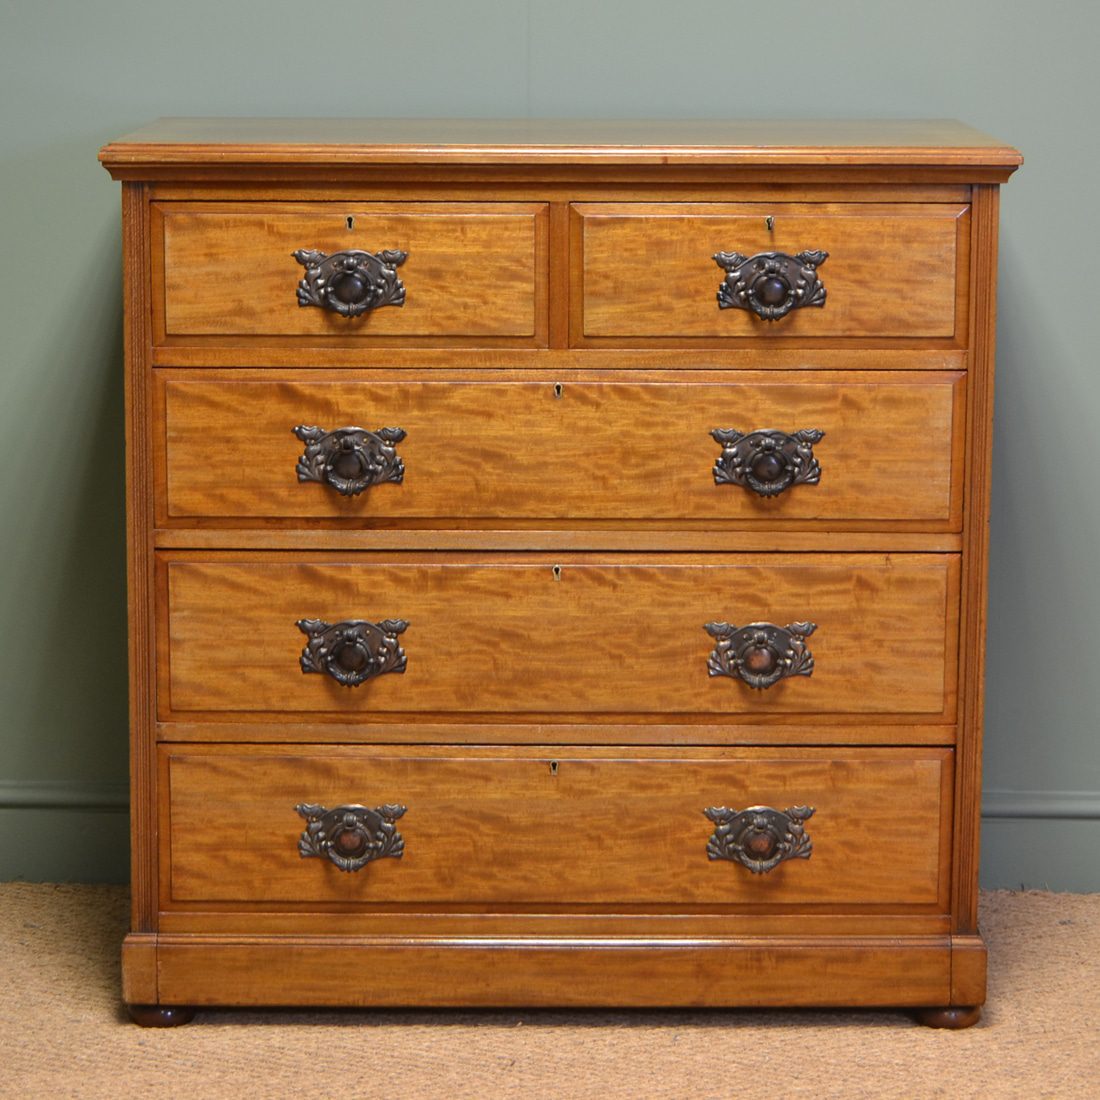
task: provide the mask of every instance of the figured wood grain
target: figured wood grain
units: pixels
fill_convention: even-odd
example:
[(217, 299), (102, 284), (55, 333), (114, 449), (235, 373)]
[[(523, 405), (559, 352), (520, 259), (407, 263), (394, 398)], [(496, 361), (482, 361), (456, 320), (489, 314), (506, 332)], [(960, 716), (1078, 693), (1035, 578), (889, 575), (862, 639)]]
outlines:
[[(782, 715), (832, 713), (953, 716), (958, 561), (951, 555), (579, 556), (469, 559), (441, 554), (429, 561), (418, 555), (217, 555), (209, 557), (173, 553), (162, 555), (168, 605), (160, 627), (171, 677), (161, 677), (162, 717), (191, 711), (276, 713), (579, 713), (746, 714), (764, 720)], [(406, 673), (383, 675), (349, 691), (324, 674), (302, 675), (297, 660), (305, 641), (294, 625), (299, 618), (339, 620), (404, 618), (411, 624), (401, 640), (409, 658)], [(812, 677), (789, 678), (761, 692), (729, 678), (707, 676), (707, 658), (715, 643), (702, 627), (709, 621), (791, 623), (808, 619), (819, 625), (809, 644), (818, 664)]]
[[(591, 203), (574, 206), (576, 251), (583, 291), (577, 334), (592, 337), (722, 337), (761, 340), (791, 337), (950, 337), (956, 333), (956, 273), (959, 252), (967, 247), (969, 212), (967, 206), (924, 204), (642, 204)], [(720, 309), (715, 296), (726, 274), (711, 258), (719, 250), (751, 255), (772, 251), (795, 255), (809, 249), (830, 253), (817, 272), (828, 293), (824, 306), (796, 309), (778, 321), (767, 322), (742, 309)], [(765, 224), (768, 216), (775, 217), (773, 230)]]
[[(342, 520), (366, 527), (405, 519), (686, 519), (782, 526), (793, 520), (903, 521), (911, 528), (957, 528), (961, 518), (963, 375), (932, 372), (911, 375), (880, 373), (770, 375), (750, 372), (721, 383), (706, 375), (660, 382), (580, 380), (563, 383), (551, 375), (520, 381), (404, 382), (397, 376), (362, 375), (335, 382), (312, 373), (269, 373), (265, 382), (244, 382), (206, 373), (163, 382), (166, 469), (160, 478), (159, 514), (173, 521), (204, 517)], [(382, 484), (349, 498), (318, 482), (299, 484), (294, 467), (305, 446), (289, 430), (299, 423), (327, 428), (400, 426), (408, 433), (397, 449), (405, 465), (404, 482)], [(723, 450), (709, 433), (718, 428), (822, 429), (826, 436), (813, 447), (823, 471), (819, 484), (793, 487), (775, 498), (763, 498), (743, 487), (715, 484), (712, 468)], [(222, 461), (216, 457), (219, 441), (227, 447)], [(247, 446), (237, 444), (246, 427)]]
[[(950, 830), (941, 796), (950, 750), (744, 750), (736, 756), (697, 750), (676, 760), (647, 759), (643, 749), (628, 760), (588, 758), (581, 749), (559, 753), (555, 771), (545, 759), (513, 757), (509, 753), (412, 757), (327, 746), (308, 755), (286, 748), (166, 750), (169, 756), (171, 896), (161, 902), (247, 901), (304, 904), (320, 902), (523, 905), (658, 904), (666, 906), (824, 904), (899, 906), (947, 904), (945, 858)], [(399, 803), (409, 808), (397, 826), (406, 843), (403, 858), (376, 860), (359, 872), (343, 873), (325, 859), (301, 859), (297, 846), (304, 824), (293, 808), (301, 802), (326, 805)], [(815, 847), (809, 860), (789, 860), (765, 875), (707, 857), (706, 844), (715, 827), (702, 813), (703, 806), (816, 806), (806, 827)], [(896, 806), (896, 791), (905, 790), (904, 814)]]
[[(103, 149), (101, 159), (124, 189), (134, 917), (122, 964), (126, 999), (161, 1004), (910, 1004), (937, 1009), (984, 1000), (984, 947), (976, 934), (981, 708), (998, 184), (1021, 162), (1017, 151), (956, 123), (166, 120)], [(423, 882), (406, 900), (359, 899), (351, 877), (293, 852), (299, 819), (268, 832), (255, 813), (230, 834), (226, 807), (263, 810), (304, 777), (342, 798), (342, 783), (381, 776), (403, 781), (438, 812), (401, 819), (416, 841), (404, 859), (369, 866), (367, 883)], [(711, 394), (737, 395), (736, 411), (776, 417), (806, 412), (811, 391), (829, 413), (821, 485), (765, 505), (727, 495), (721, 516), (706, 513), (706, 492), (676, 460)], [(704, 861), (699, 874), (652, 860), (682, 843), (661, 830), (677, 793), (692, 803), (690, 832), (710, 782), (733, 787), (752, 777), (779, 799), (791, 777), (815, 788), (814, 856), (711, 902), (744, 869)], [(393, 515), (375, 509), (381, 493), (333, 508), (319, 487), (265, 481), (296, 440), (268, 443), (266, 432), (292, 403), (352, 416), (365, 393), (373, 408), (419, 418), (403, 452), (410, 469)], [(353, 323), (295, 304), (295, 248), (411, 247), (401, 240), (345, 242), (365, 230), (424, 230), (401, 271), (409, 302)], [(716, 250), (826, 249), (827, 305), (770, 326), (717, 306)], [(345, 614), (408, 616), (409, 671), (350, 691), (298, 669), (297, 616)], [(707, 618), (815, 619), (816, 673), (762, 693), (705, 675)], [(232, 872), (251, 845), (290, 859), (271, 883), (253, 866)], [(881, 834), (904, 856), (900, 874), (866, 854)], [(864, 467), (836, 444), (857, 429), (870, 446)], [(528, 402), (556, 382), (566, 387), (557, 413)], [(281, 234), (296, 218), (324, 239), (288, 242)], [(547, 794), (544, 770), (555, 757), (566, 784)], [(445, 437), (450, 462), (424, 442), (429, 429)], [(693, 458), (705, 483), (719, 448)], [(167, 798), (169, 759), (179, 782), (179, 806)], [(801, 240), (805, 229), (830, 229), (833, 241)], [(827, 815), (829, 799), (861, 814)], [(430, 840), (434, 872), (416, 858)], [(710, 241), (715, 225), (743, 239)], [(282, 872), (314, 884), (297, 893)]]
[[(340, 204), (281, 204), (258, 207), (231, 203), (156, 203), (154, 229), (163, 238), (163, 273), (158, 268), (153, 278), (163, 281), (163, 314), (160, 295), (153, 297), (158, 338), (200, 335), (339, 337), (348, 338), (442, 336), (534, 337), (545, 332), (546, 205), (542, 204), (366, 204), (357, 207)], [(397, 271), (408, 292), (403, 306), (383, 306), (351, 320), (319, 307), (299, 307), (295, 288), (305, 271), (291, 254), (298, 249), (325, 251), (401, 249), (409, 256)]]
[(428, 940), (321, 937), (205, 936), (161, 937), (159, 964), (162, 1001), (176, 1004), (412, 1006), (696, 1006), (891, 1005), (943, 1005), (949, 993), (950, 959), (947, 939), (854, 937), (770, 939), (468, 940)]

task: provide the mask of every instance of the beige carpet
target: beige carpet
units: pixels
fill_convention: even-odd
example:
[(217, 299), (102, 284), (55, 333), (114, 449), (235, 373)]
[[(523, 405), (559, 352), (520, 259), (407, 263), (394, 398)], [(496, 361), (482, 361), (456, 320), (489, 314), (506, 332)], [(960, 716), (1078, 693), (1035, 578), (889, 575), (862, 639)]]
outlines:
[(118, 1001), (118, 945), (126, 925), (126, 896), (121, 888), (1, 884), (0, 894), (0, 1097), (204, 1098), (208, 1097), (402, 1100), (522, 1097), (526, 1100), (640, 1098), (644, 1100), (798, 1100), (804, 1098), (1061, 1098), (1087, 1100), (1100, 1096), (1100, 895), (994, 892), (983, 895), (982, 924), (991, 949), (990, 1000), (981, 1024), (960, 1033), (919, 1028), (903, 1013), (794, 1011), (526, 1012), (206, 1011), (188, 1026), (167, 1030), (140, 1029), (126, 1021)]

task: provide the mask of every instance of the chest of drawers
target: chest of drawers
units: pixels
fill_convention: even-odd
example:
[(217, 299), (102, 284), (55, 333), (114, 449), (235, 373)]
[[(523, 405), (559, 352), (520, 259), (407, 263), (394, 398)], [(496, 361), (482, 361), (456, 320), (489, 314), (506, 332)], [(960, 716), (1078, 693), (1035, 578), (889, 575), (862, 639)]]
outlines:
[(130, 614), (133, 918), (123, 949), (124, 997), (139, 1023), (170, 1025), (205, 1005), (910, 1005), (927, 1024), (964, 1027), (984, 1000), (985, 951), (976, 923), (984, 614), (998, 189), (1021, 160), (1015, 151), (958, 124), (612, 123), (164, 120), (104, 148), (100, 160), (123, 185)]

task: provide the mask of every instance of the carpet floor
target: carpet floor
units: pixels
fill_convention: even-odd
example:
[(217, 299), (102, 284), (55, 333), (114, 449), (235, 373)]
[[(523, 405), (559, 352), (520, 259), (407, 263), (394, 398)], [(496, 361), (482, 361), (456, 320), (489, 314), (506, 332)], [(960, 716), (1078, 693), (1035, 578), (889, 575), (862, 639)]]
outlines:
[(204, 1011), (188, 1026), (165, 1030), (141, 1029), (129, 1023), (119, 1003), (118, 947), (127, 923), (127, 896), (121, 887), (9, 884), (0, 885), (0, 1096), (24, 1098), (212, 1097), (405, 1100), (638, 1098), (644, 1100), (887, 1098), (965, 1098), (1100, 1098), (1100, 896), (994, 891), (982, 895), (981, 923), (990, 948), (989, 1002), (979, 1025), (957, 1033), (916, 1026), (904, 1013), (879, 1011), (312, 1011)]

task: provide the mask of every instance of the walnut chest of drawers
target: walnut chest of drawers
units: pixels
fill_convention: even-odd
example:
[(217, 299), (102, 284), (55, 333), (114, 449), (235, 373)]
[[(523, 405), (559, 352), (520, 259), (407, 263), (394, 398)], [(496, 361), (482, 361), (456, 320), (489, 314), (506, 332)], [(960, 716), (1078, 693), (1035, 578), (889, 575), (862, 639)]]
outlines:
[(972, 1023), (984, 998), (985, 950), (976, 925), (984, 616), (998, 190), (1021, 160), (1015, 151), (957, 123), (610, 123), (165, 120), (105, 147), (100, 158), (124, 189), (134, 913), (123, 951), (125, 999), (138, 1022), (168, 1025), (207, 1005), (895, 1005), (943, 1027)]

